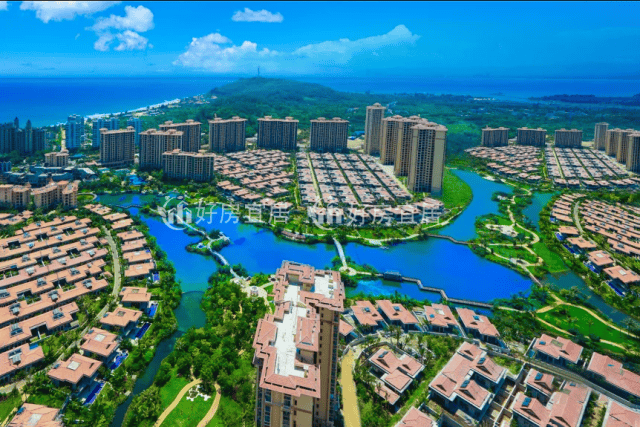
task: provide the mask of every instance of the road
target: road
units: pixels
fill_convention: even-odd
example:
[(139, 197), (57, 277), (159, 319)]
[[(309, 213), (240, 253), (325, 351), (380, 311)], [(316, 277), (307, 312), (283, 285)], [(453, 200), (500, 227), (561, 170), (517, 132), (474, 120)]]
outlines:
[(575, 224), (581, 234), (583, 234), (583, 230), (579, 219), (579, 209), (580, 201), (578, 200), (575, 204), (573, 208), (573, 215)]
[(121, 268), (120, 259), (116, 244), (111, 234), (107, 228), (103, 226), (103, 231), (105, 232), (108, 243), (112, 254), (113, 264), (114, 285), (112, 295), (116, 296), (120, 293), (121, 279)]
[(199, 422), (197, 427), (206, 427), (215, 415), (219, 406), (220, 401), (221, 397), (221, 390), (218, 384), (216, 383), (214, 384), (216, 393), (215, 399), (211, 407), (203, 419)]
[(342, 388), (343, 408), (343, 412), (345, 427), (361, 427), (360, 415), (359, 411), (355, 384), (353, 378), (353, 370), (355, 361), (353, 348), (342, 358), (340, 382)]

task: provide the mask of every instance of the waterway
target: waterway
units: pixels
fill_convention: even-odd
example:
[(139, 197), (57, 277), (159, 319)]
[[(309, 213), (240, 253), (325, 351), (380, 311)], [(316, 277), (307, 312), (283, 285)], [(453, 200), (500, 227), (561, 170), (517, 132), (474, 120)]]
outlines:
[(529, 219), (536, 229), (536, 230), (540, 231), (539, 223), (541, 210), (548, 204), (552, 197), (558, 193), (556, 192), (549, 192), (545, 193), (539, 192), (533, 192), (532, 203), (522, 210), (525, 217)]
[(496, 192), (512, 193), (512, 188), (508, 185), (485, 179), (475, 172), (459, 170), (454, 170), (453, 173), (459, 177), (471, 187), (473, 194), (473, 198), (471, 202), (463, 212), (457, 217), (453, 223), (439, 230), (439, 234), (448, 235), (460, 241), (467, 241), (473, 239), (477, 236), (475, 229), (475, 222), (477, 217), (491, 213), (498, 214), (498, 202), (491, 200), (492, 195)]

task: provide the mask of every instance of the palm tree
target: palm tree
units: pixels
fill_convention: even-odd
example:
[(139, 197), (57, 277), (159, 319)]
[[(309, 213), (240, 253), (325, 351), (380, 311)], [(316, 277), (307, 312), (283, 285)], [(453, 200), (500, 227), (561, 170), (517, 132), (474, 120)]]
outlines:
[(587, 323), (589, 327), (589, 334), (591, 334), (591, 327), (593, 326), (594, 322), (594, 320), (593, 319), (589, 319), (587, 322)]

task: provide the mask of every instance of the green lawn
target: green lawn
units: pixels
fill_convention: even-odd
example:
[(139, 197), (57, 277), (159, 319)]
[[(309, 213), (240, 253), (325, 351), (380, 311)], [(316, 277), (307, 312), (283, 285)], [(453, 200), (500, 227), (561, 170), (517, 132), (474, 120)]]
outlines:
[(190, 381), (183, 376), (177, 377), (174, 370), (172, 378), (160, 389), (160, 394), (163, 408), (168, 407), (178, 394), (183, 387), (187, 385)]
[(187, 393), (176, 407), (167, 417), (164, 421), (161, 426), (166, 427), (187, 427), (196, 426), (204, 417), (213, 403), (215, 396), (215, 392), (212, 392), (212, 396), (205, 402), (203, 398), (198, 396), (194, 401), (187, 400), (189, 393)]
[[(551, 324), (565, 330), (574, 329), (586, 336), (590, 334), (594, 334), (605, 340), (622, 344), (628, 343), (637, 346), (637, 342), (630, 339), (627, 335), (623, 334), (604, 323), (596, 319), (590, 314), (582, 308), (561, 304), (553, 309), (544, 313), (538, 314), (539, 317)], [(564, 315), (559, 312), (565, 308), (568, 314)], [(577, 320), (571, 324), (569, 318)], [(591, 327), (588, 321), (593, 321)]]
[(268, 294), (269, 294), (273, 291), (274, 285), (269, 285), (264, 288), (267, 293)]
[(443, 195), (441, 199), (445, 206), (445, 208), (451, 208), (457, 206), (464, 206), (470, 202), (473, 195), (470, 186), (457, 176), (448, 168), (446, 168), (444, 173), (443, 182)]
[[(239, 404), (231, 399), (223, 395), (222, 394), (219, 404), (219, 408), (212, 420), (208, 423), (206, 427), (227, 427), (222, 418), (222, 413), (227, 408), (229, 413), (241, 413), (242, 411)], [(225, 409), (220, 409), (224, 407)]]
[(13, 395), (9, 394), (6, 400), (0, 402), (0, 424), (4, 421), (14, 409), (18, 408), (22, 404), (22, 400), (20, 394)]
[(517, 361), (498, 356), (491, 359), (497, 364), (508, 369), (511, 374), (517, 375), (522, 367), (522, 363)]
[(546, 246), (542, 240), (532, 246), (532, 248), (536, 254), (542, 258), (550, 273), (557, 273), (562, 272), (568, 270), (562, 259), (560, 255), (552, 251)]

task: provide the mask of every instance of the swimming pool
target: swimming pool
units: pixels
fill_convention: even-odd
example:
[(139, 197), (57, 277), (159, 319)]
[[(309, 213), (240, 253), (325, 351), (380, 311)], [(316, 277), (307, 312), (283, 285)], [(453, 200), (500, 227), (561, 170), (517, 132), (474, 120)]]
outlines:
[(85, 406), (88, 406), (92, 404), (95, 400), (103, 388), (104, 387), (104, 383), (98, 383), (94, 389), (90, 392), (86, 399), (84, 403)]
[(110, 369), (113, 370), (117, 369), (128, 356), (128, 353), (124, 353), (116, 356), (113, 363), (110, 365)]
[(154, 317), (156, 313), (158, 308), (158, 304), (156, 303), (154, 303), (154, 304), (150, 306), (147, 313), (149, 317)]
[(143, 337), (147, 330), (149, 329), (150, 325), (149, 323), (145, 323), (140, 329), (137, 334), (136, 333), (135, 339), (139, 339)]

